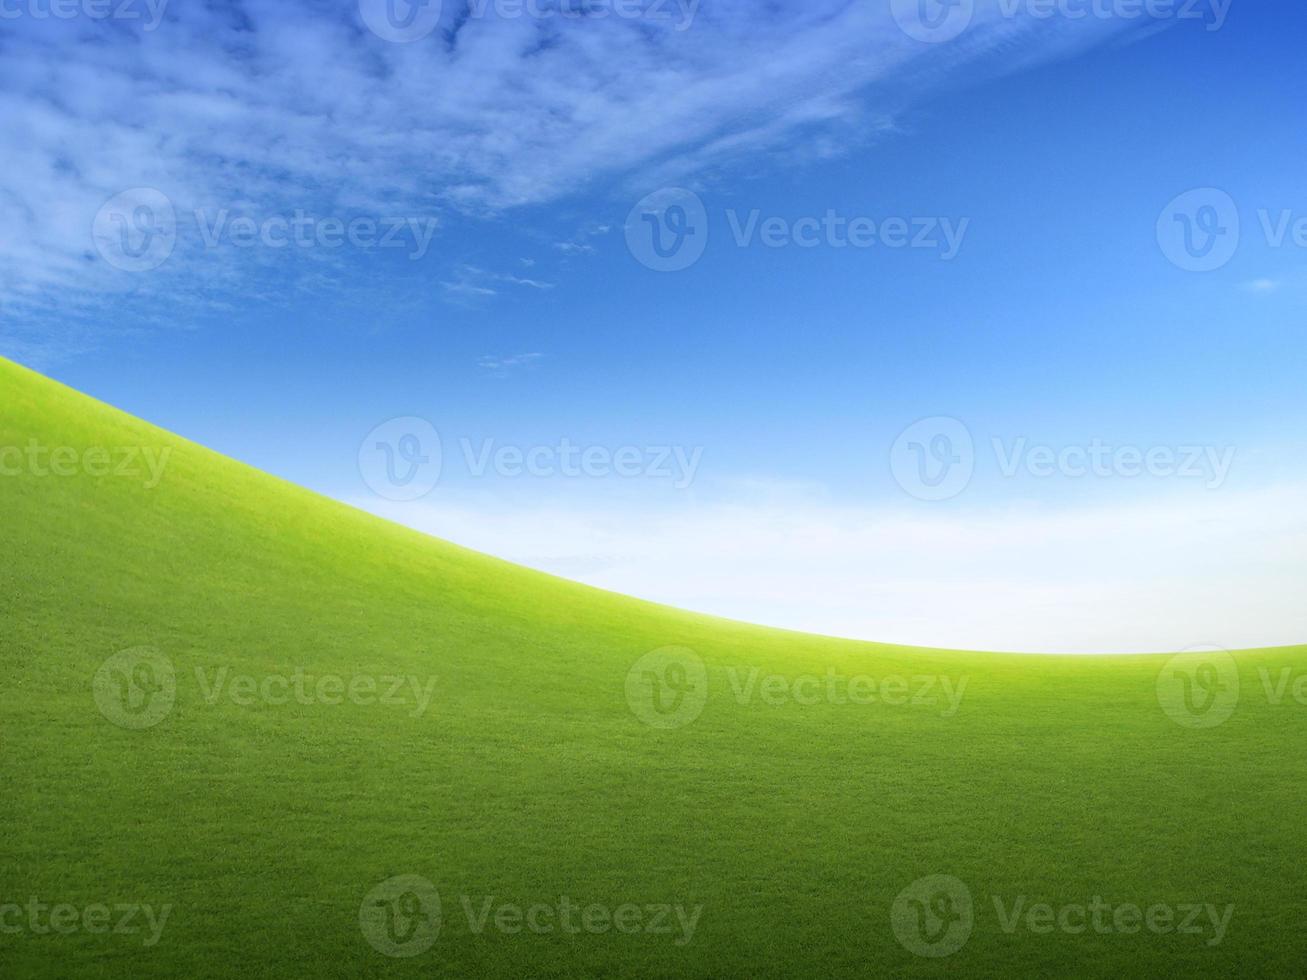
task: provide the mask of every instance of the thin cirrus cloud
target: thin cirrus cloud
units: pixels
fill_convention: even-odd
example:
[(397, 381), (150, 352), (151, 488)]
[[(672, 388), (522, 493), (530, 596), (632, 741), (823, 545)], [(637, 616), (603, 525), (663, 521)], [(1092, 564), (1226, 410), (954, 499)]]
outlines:
[[(106, 293), (160, 296), (236, 294), (260, 281), (259, 250), (204, 249), (199, 224), (220, 213), (258, 218), (308, 208), (315, 214), (401, 215), (434, 221), (440, 213), (485, 214), (561, 198), (604, 178), (632, 181), (681, 179), (782, 144), (821, 156), (881, 131), (895, 107), (981, 63), (996, 71), (1063, 53), (1130, 24), (999, 15), (997, 0), (979, 2), (971, 30), (950, 44), (926, 44), (899, 29), (887, 4), (831, 0), (768, 7), (766, 18), (747, 0), (694, 5), (694, 19), (494, 16), (494, 5), (446, 3), (439, 29), (415, 44), (390, 43), (367, 29), (357, 3), (314, 0), (247, 0), (227, 4), (171, 3), (154, 31), (132, 21), (7, 19), (0, 35), (0, 230), (0, 309), (11, 323), (57, 308), (66, 317), (94, 311)], [(159, 189), (177, 209), (177, 245), (166, 264), (147, 277), (127, 275), (99, 260), (90, 231), (96, 214), (110, 197), (138, 186)], [(333, 255), (297, 256), (289, 273), (308, 288), (333, 276)], [(453, 291), (469, 295), (495, 286), (453, 279)], [(276, 259), (277, 276), (289, 274), (285, 254)]]
[(479, 299), (484, 299), (498, 295), (502, 286), (517, 287), (540, 291), (546, 291), (554, 288), (554, 284), (546, 281), (491, 271), (476, 266), (464, 264), (457, 267), (450, 278), (441, 283), (447, 299), (465, 305)]
[(506, 378), (517, 372), (534, 367), (545, 355), (540, 352), (529, 352), (505, 356), (497, 356), (487, 355), (478, 359), (478, 366), (492, 377)]

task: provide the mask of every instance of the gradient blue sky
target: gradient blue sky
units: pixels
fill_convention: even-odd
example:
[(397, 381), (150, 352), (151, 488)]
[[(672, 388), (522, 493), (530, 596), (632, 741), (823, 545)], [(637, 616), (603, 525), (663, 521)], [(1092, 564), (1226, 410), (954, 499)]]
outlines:
[[(888, 3), (702, 4), (684, 32), (662, 23), (464, 16), (450, 0), (430, 37), (397, 45), (368, 32), (358, 3), (170, 3), (157, 30), (132, 22), (41, 18), (39, 0), (8, 0), (19, 15), (0, 21), (0, 318), (0, 351), (135, 414), (278, 475), (459, 542), (597, 584), (707, 611), (868, 639), (1005, 649), (1128, 650), (1302, 642), (1304, 629), (1307, 242), (1268, 243), (1258, 212), (1307, 220), (1307, 89), (1299, 57), (1307, 10), (1295, 2), (1196, 3), (1193, 18), (1133, 16), (1126, 1), (1108, 18), (1033, 17), (1031, 4), (979, 0), (971, 27), (943, 44), (908, 38)], [(703, 448), (693, 485), (658, 479), (475, 478), (460, 461), (459, 439), (529, 448), (566, 439), (580, 445)], [(320, 217), (401, 216), (440, 222), (428, 253), (416, 261), (400, 250), (205, 247), (193, 211), (267, 218), (303, 208)], [(966, 219), (966, 235), (954, 259), (926, 249), (737, 246), (727, 214)], [(991, 440), (1054, 446), (1208, 447), (1237, 453), (1226, 479), (1002, 474)], [(416, 503), (379, 498), (359, 476), (359, 447), (372, 428), (397, 415), (427, 418), (440, 433), (446, 459), (438, 487)], [(177, 247), (158, 270), (124, 273), (97, 251), (91, 228), (106, 200), (135, 187), (159, 188), (180, 215)], [(708, 212), (708, 248), (688, 270), (660, 274), (634, 258), (623, 229), (637, 201), (665, 186), (693, 190)], [(975, 477), (946, 501), (921, 501), (894, 479), (895, 439), (918, 418), (961, 419), (976, 443)], [(1233, 258), (1208, 273), (1178, 268), (1156, 231), (1170, 202), (1194, 188), (1217, 188), (1235, 202), (1241, 229)]]

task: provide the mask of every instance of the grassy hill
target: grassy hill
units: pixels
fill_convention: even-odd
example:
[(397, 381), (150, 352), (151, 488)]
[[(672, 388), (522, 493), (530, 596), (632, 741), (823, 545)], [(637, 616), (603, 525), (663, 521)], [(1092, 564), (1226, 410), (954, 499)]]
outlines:
[(838, 641), (726, 622), (634, 601), (517, 568), (382, 521), (245, 467), (0, 360), (0, 976), (791, 976), (796, 975), (1301, 976), (1307, 964), (1307, 839), (1302, 832), (1307, 647), (1217, 655), (1063, 658), (951, 652)]

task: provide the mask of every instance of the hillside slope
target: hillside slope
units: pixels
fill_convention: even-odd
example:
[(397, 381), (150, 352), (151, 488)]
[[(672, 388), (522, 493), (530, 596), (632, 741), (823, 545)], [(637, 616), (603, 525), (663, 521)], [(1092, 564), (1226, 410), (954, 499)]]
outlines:
[(907, 649), (804, 636), (685, 614), (532, 573), (395, 526), (246, 468), (0, 359), (0, 976), (673, 976), (892, 975), (1300, 976), (1307, 957), (1303, 778), (1307, 647), (1171, 662), (1165, 657), (1052, 658)]

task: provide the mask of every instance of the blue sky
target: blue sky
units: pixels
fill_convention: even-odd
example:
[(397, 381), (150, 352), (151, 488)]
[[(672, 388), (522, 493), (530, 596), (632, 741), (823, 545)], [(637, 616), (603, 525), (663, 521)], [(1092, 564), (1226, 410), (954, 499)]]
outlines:
[[(448, 538), (599, 585), (727, 615), (873, 639), (1007, 649), (1163, 649), (1301, 642), (1303, 588), (1307, 221), (1303, 73), (1293, 68), (1307, 17), (1300, 4), (1178, 0), (1150, 17), (1135, 0), (982, 0), (938, 9), (945, 36), (922, 41), (914, 3), (632, 4), (601, 18), (446, 2), (428, 35), (397, 44), (374, 3), (135, 4), (115, 16), (48, 17), (46, 0), (6, 0), (0, 25), (0, 221), (0, 351), (145, 418), (269, 471)], [(440, 436), (439, 481), (419, 500), (394, 500), (359, 456), (375, 428), (396, 417), (425, 419)], [(649, 269), (648, 231), (672, 232), (687, 201), (702, 255), (679, 272)], [(299, 211), (312, 218), (309, 247), (241, 244), (234, 220), (280, 230)], [(331, 220), (393, 229), (400, 247), (327, 246), (317, 237)], [(164, 230), (163, 206), (176, 222), (166, 257), (115, 252), (121, 228)], [(892, 235), (900, 218), (921, 247), (839, 245), (855, 219)], [(559, 473), (562, 442), (596, 451), (586, 476)], [(515, 469), (513, 449), (547, 463), (535, 475)], [(635, 476), (611, 476), (613, 456), (626, 448)], [(475, 458), (508, 447), (507, 461), (476, 472)]]

